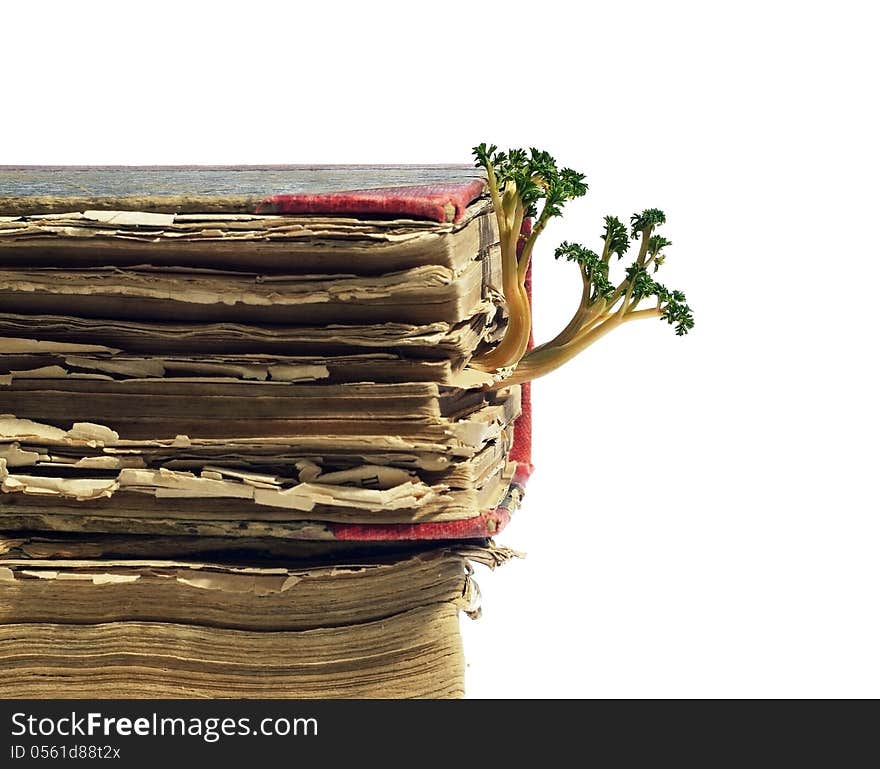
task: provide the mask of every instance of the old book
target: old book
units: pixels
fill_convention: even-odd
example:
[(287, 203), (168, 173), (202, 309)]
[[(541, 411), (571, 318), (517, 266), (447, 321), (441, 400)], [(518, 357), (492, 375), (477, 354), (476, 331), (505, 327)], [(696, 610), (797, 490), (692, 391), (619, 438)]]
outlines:
[[(0, 295), (5, 311), (48, 314), (71, 311), (82, 317), (152, 320), (300, 323), (397, 321), (402, 323), (461, 322), (471, 318), (484, 295), (501, 284), (497, 233), (489, 204), (481, 199), (469, 204), (461, 197), (450, 221), (399, 218), (367, 219), (344, 217), (206, 213), (180, 214), (180, 202), (155, 195), (139, 202), (150, 211), (104, 209), (114, 198), (59, 198), (53, 203), (26, 195), (0, 198)], [(473, 179), (452, 188), (451, 196), (478, 196), (481, 182)], [(252, 209), (290, 208), (290, 195), (257, 202)], [(42, 181), (39, 170), (22, 170), (16, 181), (22, 192), (28, 192), (28, 182)], [(102, 210), (76, 210), (80, 202), (100, 206)], [(109, 172), (93, 172), (103, 185)], [(201, 196), (203, 209), (217, 196)], [(45, 210), (62, 206), (67, 210), (51, 214)]]
[[(71, 200), (65, 213), (6, 215), (0, 220), (0, 242), (3, 246), (0, 265), (84, 268), (110, 263), (122, 266), (148, 264), (217, 269), (265, 270), (274, 273), (290, 270), (300, 274), (327, 271), (371, 275), (433, 265), (460, 271), (497, 241), (494, 220), (485, 200), (468, 206), (457, 221), (441, 222), (409, 218), (366, 219), (340, 216), (279, 216), (252, 214), (193, 214), (141, 212), (137, 210), (113, 211), (79, 211)], [(0, 201), (0, 209), (22, 208), (22, 200)], [(39, 212), (38, 202), (31, 207)]]
[(286, 369), (273, 380), (246, 379), (241, 381), (226, 381), (224, 377), (115, 377), (98, 374), (71, 376), (52, 370), (13, 373), (7, 378), (3, 395), (4, 407), (25, 419), (67, 420), (87, 422), (104, 421), (110, 424), (144, 423), (155, 420), (193, 425), (187, 433), (196, 438), (212, 430), (211, 423), (221, 420), (253, 420), (252, 433), (259, 435), (262, 421), (284, 421), (293, 423), (296, 431), (295, 423), (313, 421), (318, 418), (332, 425), (341, 420), (371, 419), (384, 420), (400, 419), (435, 424), (461, 419), (497, 401), (495, 397), (482, 391), (442, 386), (432, 382), (316, 384), (298, 379), (302, 371)]
[(479, 594), (472, 577), (471, 561), (495, 565), (513, 556), (511, 552), (487, 544), (414, 550), (408, 553), (335, 560), (294, 566), (290, 563), (257, 565), (218, 561), (119, 559), (48, 559), (24, 557), (14, 542), (0, 540), (0, 657), (0, 698), (154, 697), (458, 697), (463, 693), (463, 660), (458, 625), (458, 612), (479, 613)]
[[(397, 523), (470, 519), (501, 504), (508, 496), (515, 469), (508, 459), (512, 418), (518, 413), (518, 400), (509, 396), (489, 409), (496, 412), (495, 422), (475, 421), (482, 412), (434, 428), (448, 441), (458, 434), (457, 456), (449, 455), (452, 447), (435, 444), (433, 456), (428, 442), (407, 444), (400, 436), (362, 436), (360, 454), (351, 435), (344, 441), (325, 433), (304, 446), (301, 438), (275, 439), (275, 451), (263, 444), (232, 446), (227, 442), (157, 441), (123, 441), (105, 427), (81, 423), (68, 431), (22, 419), (0, 417), (0, 433), (8, 442), (0, 444), (0, 511), (6, 527), (161, 532), (162, 528), (223, 532), (233, 537), (249, 534), (292, 536), (304, 526), (288, 526), (295, 521)], [(368, 427), (373, 430), (400, 429), (400, 423), (372, 419)], [(250, 461), (245, 466), (230, 453), (237, 450)], [(341, 431), (350, 430), (350, 424), (340, 419)], [(430, 426), (421, 422), (415, 428), (422, 433)]]
[[(459, 364), (484, 342), (491, 342), (497, 333), (498, 313), (490, 301), (484, 301), (476, 309), (473, 318), (459, 324), (437, 322), (420, 326), (404, 323), (301, 325), (274, 324), (269, 326), (255, 324), (154, 322), (147, 323), (111, 318), (96, 319), (42, 314), (37, 317), (0, 311), (0, 334), (4, 351), (92, 353), (106, 358), (116, 355), (188, 355), (195, 358), (204, 355), (251, 354), (305, 355), (333, 355), (394, 350), (401, 356), (423, 360), (449, 360)], [(31, 339), (37, 328), (40, 340)]]
[[(187, 536), (371, 539), (477, 536), (497, 532), (517, 505), (528, 466), (520, 447), (528, 433), (513, 427), (521, 412), (520, 387), (488, 394), (493, 377), (466, 366), (471, 355), (498, 339), (505, 323), (494, 216), (472, 169), (379, 169), (363, 191), (339, 190), (365, 169), (275, 169), (264, 177), (249, 171), (143, 169), (143, 174), (104, 169), (79, 169), (76, 185), (58, 185), (57, 175), (44, 169), (9, 169), (0, 176), (0, 289), (0, 423), (0, 525), (7, 528)], [(389, 188), (389, 175), (412, 183)]]
[[(435, 322), (461, 323), (473, 317), (484, 297), (498, 284), (496, 271), (475, 261), (460, 271), (433, 265), (373, 276), (322, 273), (305, 275), (252, 273), (176, 267), (155, 267), (71, 269), (67, 268), (25, 268), (0, 270), (0, 303), (9, 312), (35, 314), (71, 313), (82, 317), (139, 320), (257, 323), (375, 323), (392, 322), (420, 324)], [(498, 260), (494, 249), (489, 258)], [(487, 272), (492, 282), (483, 282)]]

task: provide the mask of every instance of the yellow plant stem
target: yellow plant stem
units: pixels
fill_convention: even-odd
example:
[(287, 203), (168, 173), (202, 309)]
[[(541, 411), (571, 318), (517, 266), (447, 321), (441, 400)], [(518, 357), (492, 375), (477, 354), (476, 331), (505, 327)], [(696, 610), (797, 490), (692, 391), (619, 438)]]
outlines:
[(492, 389), (495, 389), (534, 380), (554, 370), (564, 364), (617, 327), (630, 320), (649, 317), (660, 317), (661, 311), (658, 307), (649, 309), (622, 313), (617, 311), (603, 315), (601, 321), (590, 328), (582, 331), (565, 344), (534, 349), (525, 355), (510, 376), (495, 384)]
[(500, 343), (492, 350), (486, 354), (474, 359), (473, 365), (481, 369), (494, 370), (514, 365), (520, 360), (528, 346), (531, 330), (531, 306), (525, 286), (519, 275), (517, 255), (517, 248), (524, 217), (524, 208), (517, 197), (514, 205), (505, 210), (503, 200), (500, 209), (496, 209), (502, 255), (502, 267), (503, 293), (507, 304), (509, 317), (508, 326)]
[(520, 282), (524, 283), (530, 262), (533, 249), (538, 236), (539, 236), (545, 227), (548, 220), (542, 216), (538, 221), (535, 227), (529, 235), (524, 245), (522, 254), (519, 259), (518, 274)]
[(496, 216), (500, 219), (502, 209), (500, 195), (497, 184), (497, 180), (495, 175), (494, 168), (490, 162), (486, 167), (488, 183), (491, 197)]
[(516, 364), (521, 358), (527, 346), (531, 328), (531, 313), (527, 295), (518, 283), (515, 268), (511, 276), (505, 272), (504, 285), (504, 295), (507, 302), (509, 318), (508, 325), (503, 338), (495, 348), (486, 354), (474, 359), (471, 363), (477, 367), (491, 371)]
[(510, 231), (506, 234), (508, 251), (511, 260), (510, 265), (512, 272), (511, 278), (516, 277), (519, 282), (523, 282), (525, 276), (519, 277), (517, 247), (519, 243), (525, 213), (521, 203), (517, 202), (513, 217), (509, 223)]
[(652, 318), (661, 317), (662, 311), (660, 307), (640, 310), (632, 310), (627, 313), (625, 320), (632, 320), (640, 318)]
[(532, 327), (532, 321), (531, 306), (527, 291), (522, 283), (518, 283), (517, 289), (519, 290), (522, 323), (517, 336), (518, 342), (510, 361), (507, 365), (515, 365), (523, 356), (526, 352), (530, 340)]

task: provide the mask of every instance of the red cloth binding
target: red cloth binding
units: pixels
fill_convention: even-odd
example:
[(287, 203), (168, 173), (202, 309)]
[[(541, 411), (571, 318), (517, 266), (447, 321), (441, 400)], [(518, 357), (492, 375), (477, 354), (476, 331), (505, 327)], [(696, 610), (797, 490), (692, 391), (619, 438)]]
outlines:
[(521, 498), (529, 474), (521, 463), (514, 475), (508, 497), (502, 505), (495, 509), (487, 511), (473, 518), (446, 522), (429, 522), (406, 524), (356, 524), (331, 523), (327, 526), (337, 540), (363, 541), (402, 540), (432, 540), (482, 538), (495, 536), (506, 526), (510, 519), (512, 510)]
[[(532, 438), (532, 417), (531, 382), (521, 384), (521, 395), (522, 401), (521, 414), (515, 422), (514, 440), (509, 457), (518, 463), (518, 467), (524, 485), (534, 468), (531, 460)], [(532, 296), (532, 266), (530, 262), (526, 275), (525, 285), (530, 303)], [(523, 222), (522, 234), (528, 236), (531, 232), (531, 221), (527, 220)], [(530, 334), (528, 349), (534, 348), (534, 336)], [(524, 242), (521, 238), (518, 244), (518, 256), (521, 252)]]
[(331, 529), (336, 540), (364, 541), (405, 540), (435, 540), (484, 538), (493, 536), (502, 530), (510, 520), (510, 512), (502, 507), (486, 512), (475, 518), (444, 522), (432, 522), (405, 524), (331, 524)]
[(280, 194), (265, 198), (257, 207), (256, 213), (378, 216), (400, 218), (419, 218), (442, 222), (456, 222), (461, 220), (468, 205), (484, 191), (484, 182), (478, 178), (468, 182), (441, 183), (314, 194), (310, 193)]

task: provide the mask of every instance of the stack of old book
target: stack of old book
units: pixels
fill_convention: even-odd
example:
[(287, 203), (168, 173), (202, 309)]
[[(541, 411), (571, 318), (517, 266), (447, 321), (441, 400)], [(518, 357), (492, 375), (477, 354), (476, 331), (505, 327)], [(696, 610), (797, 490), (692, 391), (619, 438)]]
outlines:
[(522, 411), (522, 392), (467, 366), (472, 354), (496, 342), (506, 322), (494, 215), (473, 169), (455, 167), (279, 169), (0, 169), (0, 634), (1, 696), (456, 696), (463, 691), (458, 612), (478, 610), (470, 562), (498, 563), (510, 555), (487, 540), (505, 524), (519, 500), (528, 467), (527, 434), (513, 427)]

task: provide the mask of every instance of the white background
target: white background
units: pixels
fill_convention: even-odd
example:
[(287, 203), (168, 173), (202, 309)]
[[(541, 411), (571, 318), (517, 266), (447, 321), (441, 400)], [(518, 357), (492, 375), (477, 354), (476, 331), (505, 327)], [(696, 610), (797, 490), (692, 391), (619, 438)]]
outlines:
[(580, 291), (574, 268), (550, 257), (563, 237), (596, 244), (602, 215), (656, 206), (666, 209), (671, 247), (661, 279), (687, 291), (698, 325), (684, 340), (654, 320), (624, 326), (535, 388), (535, 473), (523, 508), (500, 541), (528, 552), (528, 558), (480, 578), (486, 602), (481, 622), (464, 621), (470, 696), (664, 697), (879, 696), (880, 684), (877, 362), (878, 214), (877, 25), (869, 3), (553, 3), (535, 3), (205, 3), (8, 3), (0, 19), (0, 164), (463, 162), (476, 142), (543, 147), (588, 176), (592, 191), (546, 233), (536, 255), (536, 332), (545, 340), (565, 323)]

